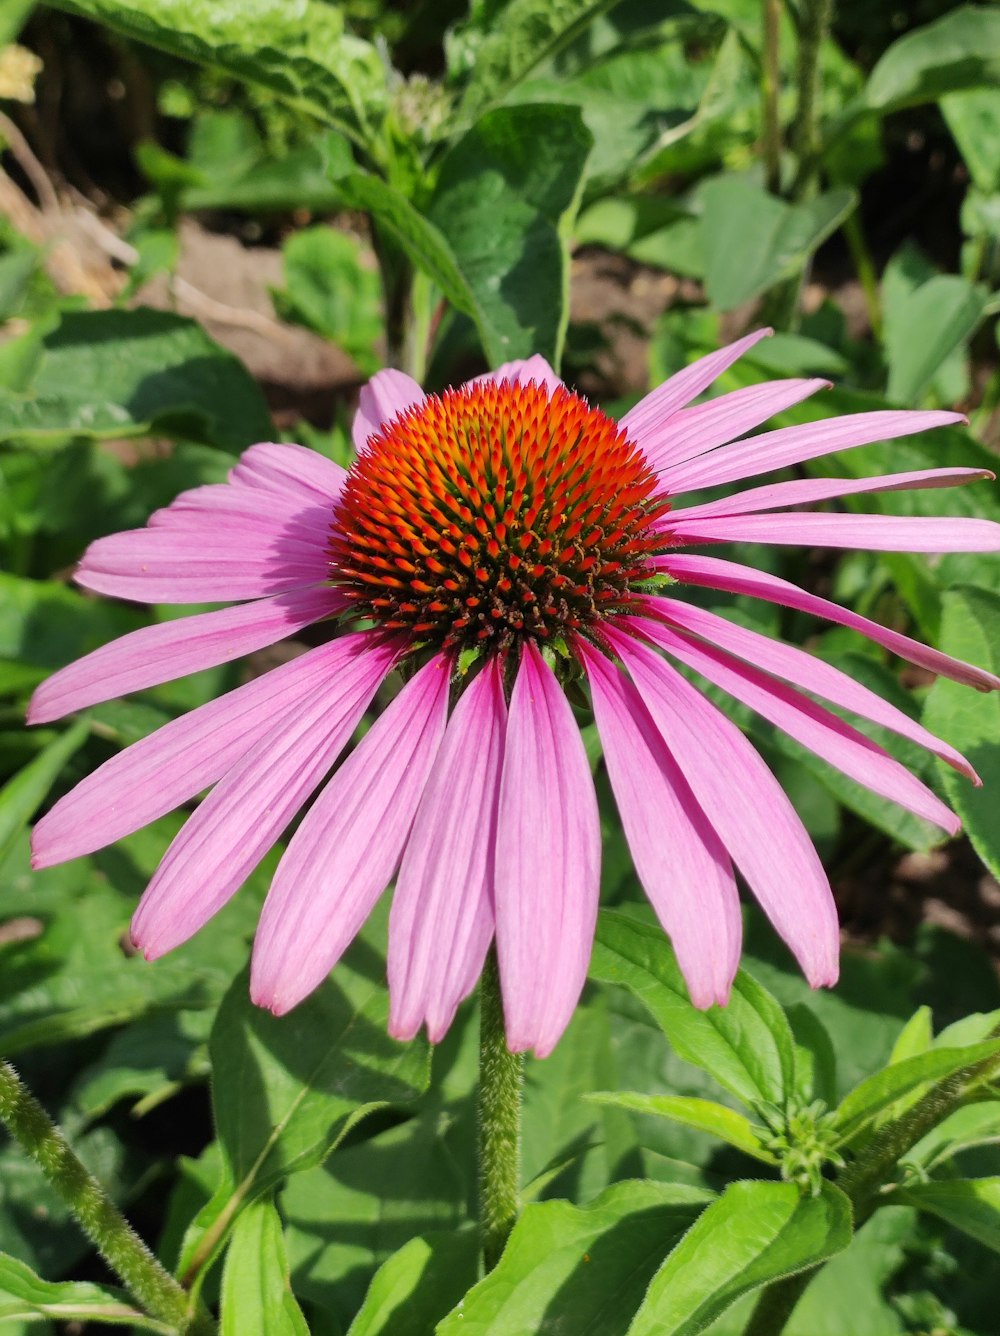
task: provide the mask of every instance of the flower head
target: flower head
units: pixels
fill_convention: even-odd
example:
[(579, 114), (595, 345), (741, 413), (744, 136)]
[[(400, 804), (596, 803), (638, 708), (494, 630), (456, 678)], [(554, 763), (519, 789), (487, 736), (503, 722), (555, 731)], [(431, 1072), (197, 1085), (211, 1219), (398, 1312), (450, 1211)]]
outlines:
[[(34, 862), (42, 867), (104, 846), (212, 787), (171, 845), (136, 911), (132, 938), (150, 959), (183, 942), (228, 900), (317, 789), (277, 868), (256, 935), (251, 986), (255, 1001), (283, 1014), (322, 982), (393, 878), (388, 962), (393, 1034), (442, 1036), (496, 941), (510, 1047), (549, 1053), (568, 1022), (585, 979), (598, 904), (600, 833), (592, 773), (569, 697), (586, 687), (636, 872), (674, 947), (696, 1006), (726, 1002), (739, 959), (741, 932), (736, 867), (815, 986), (837, 979), (838, 927), (828, 880), (791, 803), (745, 735), (678, 670), (693, 669), (855, 780), (954, 834), (958, 820), (918, 778), (815, 697), (918, 742), (978, 783), (966, 759), (869, 689), (807, 652), (745, 628), (685, 598), (693, 586), (769, 600), (856, 629), (901, 658), (986, 690), (1000, 681), (767, 573), (686, 547), (744, 541), (926, 551), (1000, 550), (1000, 526), (973, 519), (903, 518), (793, 509), (868, 491), (950, 485), (990, 475), (972, 469), (939, 469), (860, 480), (806, 478), (753, 487), (705, 504), (684, 505), (684, 494), (958, 420), (949, 412), (871, 412), (742, 437), (825, 382), (786, 379), (689, 406), (763, 331), (692, 364), (615, 422), (565, 387), (537, 356), (435, 396), (399, 372), (381, 371), (363, 391), (354, 430), (358, 459), (349, 472), (301, 446), (258, 445), (247, 451), (224, 484), (187, 491), (141, 529), (96, 541), (83, 557), (76, 579), (93, 591), (146, 602), (236, 601), (233, 606), (133, 632), (52, 676), (33, 698), (33, 723), (244, 655), (318, 622), (332, 633), (320, 646), (173, 722), (115, 756), (58, 803), (35, 827)], [(380, 685), (396, 669), (404, 684), (353, 751), (340, 759)]]

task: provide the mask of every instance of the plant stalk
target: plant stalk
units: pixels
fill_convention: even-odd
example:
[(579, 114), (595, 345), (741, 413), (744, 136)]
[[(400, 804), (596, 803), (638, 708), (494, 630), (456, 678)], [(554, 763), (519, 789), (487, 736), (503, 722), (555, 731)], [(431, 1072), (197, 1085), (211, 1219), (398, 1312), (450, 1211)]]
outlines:
[(484, 967), (480, 985), (480, 1052), (478, 1118), (479, 1156), (479, 1215), (484, 1267), (487, 1273), (496, 1266), (519, 1212), (519, 1196), (523, 1057), (510, 1052), (507, 1046), (497, 959), (494, 947), (490, 952)]
[(780, 34), (781, 0), (763, 0), (762, 112), (763, 116), (763, 141), (766, 187), (771, 194), (779, 195), (781, 188), (781, 130), (779, 108), (780, 78)]
[(143, 1310), (186, 1336), (208, 1336), (216, 1326), (206, 1313), (193, 1311), (192, 1299), (158, 1261), (111, 1200), (106, 1191), (72, 1151), (62, 1133), (27, 1088), (11, 1065), (5, 1062), (0, 1063), (0, 1119), (26, 1154), (35, 1162), (60, 1198), (66, 1203), (82, 1229)]
[(803, 0), (800, 11), (799, 43), (797, 69), (797, 108), (793, 139), (797, 160), (797, 169), (792, 188), (792, 199), (801, 200), (811, 195), (816, 187), (823, 147), (820, 132), (819, 110), (821, 86), (820, 62), (823, 44), (829, 32), (833, 14), (833, 0)]

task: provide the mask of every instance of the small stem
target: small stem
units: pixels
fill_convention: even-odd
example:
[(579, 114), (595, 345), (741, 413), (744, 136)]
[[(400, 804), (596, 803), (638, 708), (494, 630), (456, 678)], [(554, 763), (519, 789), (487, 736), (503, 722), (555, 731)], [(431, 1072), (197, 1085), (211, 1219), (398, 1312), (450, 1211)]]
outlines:
[(780, 52), (779, 47), (781, 8), (781, 0), (763, 0), (763, 51), (762, 74), (763, 141), (766, 185), (769, 192), (776, 195), (780, 194), (781, 144), (781, 129), (779, 111), (780, 73)]
[[(959, 1107), (973, 1087), (1000, 1074), (1000, 1058), (994, 1055), (955, 1073), (939, 1082), (899, 1118), (886, 1125), (872, 1139), (864, 1150), (837, 1178), (837, 1184), (852, 1202), (855, 1231), (867, 1221), (879, 1206), (881, 1189), (894, 1175), (900, 1159), (930, 1131)], [(780, 1336), (799, 1299), (821, 1266), (817, 1266), (767, 1286), (758, 1301), (742, 1336)], [(1000, 1037), (1000, 1026), (996, 1026), (989, 1037)]]
[(833, 0), (801, 0), (797, 76), (798, 98), (793, 142), (798, 160), (796, 175), (791, 192), (794, 200), (803, 200), (814, 192), (819, 170), (822, 146), (819, 128), (819, 107), (821, 83), (820, 62), (822, 47), (832, 22)]
[(193, 1314), (191, 1298), (162, 1266), (119, 1211), (102, 1186), (76, 1156), (55, 1124), (7, 1062), (0, 1063), (0, 1118), (26, 1154), (36, 1163), (50, 1184), (72, 1212), (84, 1232), (145, 1311), (178, 1331), (193, 1336), (214, 1331), (214, 1324), (205, 1313)]
[(844, 234), (855, 265), (864, 295), (870, 325), (873, 335), (881, 342), (883, 327), (877, 274), (858, 218), (857, 209), (845, 219), (843, 226)]
[(498, 967), (495, 950), (491, 949), (483, 971), (480, 987), (480, 1055), (478, 1120), (479, 1142), (479, 1211), (484, 1265), (487, 1273), (496, 1266), (519, 1212), (520, 1147), (523, 1058), (507, 1049)]

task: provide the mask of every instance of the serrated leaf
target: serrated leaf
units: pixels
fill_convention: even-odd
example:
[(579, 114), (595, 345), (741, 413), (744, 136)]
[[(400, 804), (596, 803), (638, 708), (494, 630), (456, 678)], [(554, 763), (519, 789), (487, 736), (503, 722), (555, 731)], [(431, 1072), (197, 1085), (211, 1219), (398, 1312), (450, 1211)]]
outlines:
[[(984, 695), (939, 677), (928, 695), (923, 722), (962, 751), (984, 781), (980, 789), (939, 762), (938, 770), (946, 793), (981, 859), (995, 876), (1000, 877), (1000, 823), (997, 819), (997, 798), (1000, 793), (1000, 694)], [(944, 592), (940, 649), (991, 671), (1000, 674), (1000, 596), (986, 588), (960, 587)]]
[(751, 1108), (764, 1102), (783, 1106), (795, 1089), (795, 1044), (786, 1016), (774, 998), (744, 971), (738, 972), (728, 1006), (698, 1010), (692, 1005), (674, 955), (659, 925), (621, 912), (603, 911), (600, 916), (590, 971), (593, 978), (629, 988), (650, 1011), (680, 1057), (707, 1072)]
[(6, 783), (0, 790), (0, 862), (5, 858), (17, 836), (46, 797), (65, 765), (87, 738), (89, 731), (87, 723), (79, 722), (53, 741)]
[(272, 434), (270, 418), (258, 387), (239, 361), (216, 343), (195, 322), (167, 312), (137, 309), (64, 313), (57, 328), (44, 337), (42, 355), (24, 393), (0, 390), (0, 440), (15, 440), (43, 446), (75, 435), (93, 438), (145, 435), (154, 430), (235, 452)]
[(627, 1092), (595, 1092), (588, 1095), (588, 1100), (646, 1115), (659, 1117), (699, 1129), (732, 1145), (749, 1155), (770, 1164), (778, 1163), (775, 1157), (765, 1149), (755, 1128), (745, 1116), (718, 1103), (693, 1097), (652, 1095)]
[(309, 1336), (309, 1328), (291, 1290), (282, 1221), (271, 1198), (261, 1198), (249, 1205), (241, 1214), (234, 1228), (227, 1251), (223, 1275), (221, 1301), (221, 1336)]
[(900, 1200), (937, 1216), (996, 1252), (1000, 1252), (1000, 1176), (974, 1179), (955, 1179), (915, 1184), (899, 1191), (897, 1195)]
[(818, 1264), (848, 1246), (852, 1236), (851, 1206), (846, 1196), (830, 1183), (824, 1183), (818, 1196), (803, 1196), (793, 1184), (748, 1181), (731, 1184), (719, 1199), (706, 1210), (671, 1253), (651, 1283), (644, 1302), (628, 1330), (628, 1336), (696, 1336), (740, 1296), (763, 1285)]
[(693, 1223), (712, 1195), (692, 1188), (634, 1180), (614, 1184), (584, 1208), (558, 1200), (527, 1206), (515, 1226), (497, 1268), (469, 1292), (454, 1311), (436, 1327), (437, 1336), (512, 1336), (512, 1332), (566, 1331), (578, 1336), (600, 1336), (610, 1330), (619, 1330), (627, 1314), (639, 1306), (645, 1287), (667, 1248)]

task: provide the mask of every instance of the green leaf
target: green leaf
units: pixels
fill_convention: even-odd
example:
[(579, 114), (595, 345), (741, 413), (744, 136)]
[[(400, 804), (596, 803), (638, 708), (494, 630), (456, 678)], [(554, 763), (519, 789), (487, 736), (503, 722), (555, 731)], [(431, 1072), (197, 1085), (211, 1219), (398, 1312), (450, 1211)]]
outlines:
[(956, 1179), (915, 1184), (897, 1192), (898, 1199), (937, 1216), (996, 1252), (1000, 1252), (1000, 1177)]
[(768, 1103), (783, 1106), (795, 1089), (795, 1044), (784, 1012), (772, 996), (745, 972), (739, 971), (728, 1006), (699, 1010), (692, 1006), (674, 954), (659, 925), (621, 912), (603, 911), (600, 917), (590, 971), (593, 978), (629, 988), (650, 1011), (680, 1057), (702, 1069), (748, 1106)]
[(937, 1165), (952, 1159), (966, 1150), (985, 1145), (996, 1145), (1000, 1140), (1000, 1100), (990, 1099), (958, 1108), (934, 1128), (906, 1154), (906, 1161), (920, 1166), (924, 1173), (928, 1173)]
[(315, 226), (293, 233), (283, 248), (286, 292), (279, 294), (286, 318), (290, 317), (340, 346), (350, 354), (365, 375), (371, 375), (380, 366), (374, 347), (382, 331), (379, 276), (373, 264), (365, 264), (360, 244), (355, 238), (327, 226)]
[(55, 7), (96, 20), (123, 35), (270, 90), (291, 105), (365, 140), (372, 134), (371, 121), (379, 117), (386, 104), (386, 75), (376, 48), (345, 31), (341, 9), (313, 0), (245, 0), (241, 3), (223, 4), (208, 0), (53, 0)]
[(731, 174), (711, 179), (699, 193), (703, 211), (702, 226), (707, 294), (712, 305), (722, 311), (731, 310), (770, 288), (781, 279), (798, 273), (811, 255), (854, 209), (857, 199), (851, 190), (838, 189), (794, 207), (780, 200), (749, 180)]
[[(957, 812), (979, 856), (994, 875), (1000, 878), (1000, 824), (997, 820), (997, 796), (1000, 791), (1000, 694), (983, 695), (944, 678), (937, 678), (928, 696), (923, 723), (963, 751), (984, 782), (980, 789), (939, 762), (938, 769), (948, 800)], [(1000, 674), (1000, 595), (982, 588), (960, 587), (944, 593), (940, 649), (991, 671)]]
[(169, 1335), (174, 1329), (147, 1316), (132, 1306), (125, 1291), (86, 1282), (48, 1282), (40, 1278), (24, 1262), (0, 1252), (0, 1324), (22, 1321), (29, 1322), (45, 1319), (61, 1322), (90, 1323), (122, 1326)]
[(42, 445), (75, 435), (95, 438), (143, 435), (151, 432), (182, 437), (235, 452), (272, 434), (270, 418), (258, 387), (239, 361), (213, 341), (195, 322), (166, 312), (140, 309), (65, 313), (56, 329), (44, 337), (42, 357), (24, 394), (0, 389), (0, 440), (20, 440)]
[(309, 1336), (309, 1328), (291, 1290), (282, 1223), (276, 1207), (270, 1198), (261, 1198), (249, 1205), (240, 1215), (229, 1242), (223, 1275), (221, 1301), (221, 1336)]
[(568, 319), (569, 254), (568, 235), (578, 205), (584, 170), (592, 141), (577, 108), (538, 105), (498, 109), (483, 116), (448, 152), (441, 165), (427, 215), (446, 239), (474, 299), (480, 333), (491, 365), (540, 353), (558, 368)]
[(935, 100), (947, 93), (972, 88), (995, 88), (1000, 77), (1000, 11), (986, 6), (963, 5), (935, 22), (916, 29), (899, 38), (885, 52), (872, 70), (863, 94), (864, 105), (883, 114), (906, 106)]
[(494, 26), (485, 39), (476, 45), (471, 77), (459, 111), (471, 118), (488, 104), (499, 101), (534, 68), (548, 59), (582, 32), (595, 18), (615, 5), (619, 0), (512, 0), (501, 9)]
[(80, 721), (51, 743), (0, 789), (0, 862), (8, 854), (14, 840), (43, 801), (67, 762), (83, 744), (89, 733), (87, 724)]
[(632, 1180), (613, 1185), (585, 1208), (558, 1200), (527, 1206), (514, 1228), (498, 1267), (467, 1294), (460, 1304), (436, 1329), (437, 1336), (512, 1336), (516, 1332), (564, 1331), (579, 1336), (593, 1336), (621, 1329), (626, 1315), (634, 1310), (665, 1251), (690, 1226), (711, 1196), (694, 1188)]
[(887, 398), (907, 406), (919, 403), (933, 379), (949, 356), (967, 343), (984, 317), (987, 301), (986, 289), (957, 275), (939, 274), (909, 290), (901, 290), (890, 282), (891, 263), (885, 280), (885, 340), (889, 371)]
[(436, 1233), (412, 1239), (386, 1261), (373, 1278), (363, 1304), (350, 1327), (347, 1336), (425, 1336), (458, 1303), (477, 1278), (479, 1247), (478, 1230), (470, 1228), (456, 1233)]
[(250, 1003), (246, 974), (236, 978), (220, 1008), (210, 1039), (216, 1128), (233, 1185), (255, 1196), (278, 1184), (286, 1176), (321, 1162), (352, 1125), (374, 1107), (409, 1101), (428, 1084), (428, 1047), (423, 1041), (400, 1045), (387, 1036), (388, 1001), (384, 985), (342, 961), (331, 979), (285, 1017), (275, 1017)]
[(706, 1132), (726, 1142), (749, 1155), (770, 1164), (777, 1164), (776, 1157), (764, 1149), (758, 1132), (745, 1116), (716, 1102), (692, 1097), (648, 1095), (635, 1092), (594, 1092), (586, 1096), (588, 1100), (626, 1109), (636, 1113), (668, 1119)]
[(932, 1016), (931, 1007), (921, 1005), (906, 1023), (895, 1042), (888, 1063), (893, 1064), (919, 1055), (930, 1049), (933, 1041)]
[(987, 195), (1000, 190), (1000, 105), (995, 86), (950, 94), (941, 99), (940, 109), (962, 155), (963, 160), (976, 186)]
[(645, 1301), (628, 1329), (628, 1336), (695, 1336), (740, 1296), (763, 1285), (818, 1264), (848, 1246), (852, 1236), (851, 1206), (846, 1196), (830, 1183), (824, 1183), (818, 1196), (803, 1196), (793, 1184), (746, 1181), (731, 1184), (720, 1198), (707, 1209), (671, 1253), (651, 1283)]
[(1000, 1052), (1000, 1038), (958, 1048), (935, 1048), (895, 1063), (865, 1079), (845, 1097), (836, 1111), (838, 1133), (844, 1141), (849, 1141), (884, 1108), (924, 1084), (940, 1080), (962, 1069)]

